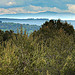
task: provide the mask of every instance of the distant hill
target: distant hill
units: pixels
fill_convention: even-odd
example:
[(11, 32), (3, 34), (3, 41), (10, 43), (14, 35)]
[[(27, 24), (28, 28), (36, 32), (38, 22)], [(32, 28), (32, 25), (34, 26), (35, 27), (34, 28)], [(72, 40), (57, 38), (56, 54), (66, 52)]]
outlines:
[(15, 34), (16, 32), (17, 34), (17, 27), (19, 30), (20, 31), (21, 24), (23, 28), (23, 34), (24, 32), (25, 28), (29, 36), (30, 34), (30, 33), (34, 32), (36, 29), (36, 31), (40, 29), (41, 26), (33, 25), (26, 24), (14, 23), (0, 23), (0, 29), (4, 31), (5, 31), (9, 30), (7, 31), (13, 30)]
[(58, 18), (56, 19), (60, 18), (63, 19), (63, 18), (67, 19), (65, 18), (71, 19), (73, 19), (71, 18), (75, 16), (75, 14), (73, 14), (68, 12), (64, 13), (66, 12), (55, 12), (47, 11), (45, 12), (33, 13), (23, 13), (11, 14), (6, 14), (0, 15), (0, 17), (5, 18), (41, 18), (39, 17), (44, 18), (53, 18), (51, 19)]

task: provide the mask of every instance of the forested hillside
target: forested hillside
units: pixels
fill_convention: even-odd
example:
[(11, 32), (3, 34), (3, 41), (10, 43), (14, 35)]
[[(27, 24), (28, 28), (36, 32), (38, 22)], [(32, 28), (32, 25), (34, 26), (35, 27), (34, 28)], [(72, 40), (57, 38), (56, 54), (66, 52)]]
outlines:
[(2, 22), (4, 23), (0, 22), (0, 29), (4, 31), (8, 31), (13, 30), (15, 34), (16, 32), (17, 34), (17, 27), (20, 31), (20, 27), (22, 24), (23, 31), (24, 33), (25, 28), (29, 36), (30, 34), (31, 33), (35, 30), (39, 30), (41, 26), (35, 25), (24, 24), (16, 23), (7, 22), (9, 23), (5, 22)]
[(49, 22), (45, 22), (42, 26), (38, 31), (34, 31), (33, 33), (28, 36), (28, 34), (26, 34), (26, 30), (25, 30), (23, 35), (23, 29), (22, 25), (20, 28), (20, 32), (17, 28), (17, 33), (14, 33), (12, 30), (4, 32), (1, 29), (0, 32), (0, 75), (75, 75), (75, 31), (72, 25), (71, 25), (66, 22), (61, 22), (61, 20), (50, 20)]

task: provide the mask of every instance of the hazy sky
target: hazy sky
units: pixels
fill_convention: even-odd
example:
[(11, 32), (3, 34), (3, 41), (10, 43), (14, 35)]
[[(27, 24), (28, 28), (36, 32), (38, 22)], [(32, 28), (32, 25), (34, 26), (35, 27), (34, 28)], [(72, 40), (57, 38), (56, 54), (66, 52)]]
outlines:
[(75, 0), (0, 0), (0, 15), (3, 14), (11, 14), (24, 13), (36, 13), (49, 11), (56, 12), (62, 13), (60, 12), (65, 13), (63, 12), (68, 13), (70, 13), (75, 14)]

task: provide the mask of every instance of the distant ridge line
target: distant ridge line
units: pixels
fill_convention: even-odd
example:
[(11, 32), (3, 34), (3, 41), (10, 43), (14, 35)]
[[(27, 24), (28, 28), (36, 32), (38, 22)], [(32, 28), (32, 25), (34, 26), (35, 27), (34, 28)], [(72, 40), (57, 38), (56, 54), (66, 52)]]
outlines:
[(48, 20), (50, 19), (42, 18), (35, 18), (37, 19), (33, 18), (21, 19), (9, 18), (0, 18), (0, 20)]

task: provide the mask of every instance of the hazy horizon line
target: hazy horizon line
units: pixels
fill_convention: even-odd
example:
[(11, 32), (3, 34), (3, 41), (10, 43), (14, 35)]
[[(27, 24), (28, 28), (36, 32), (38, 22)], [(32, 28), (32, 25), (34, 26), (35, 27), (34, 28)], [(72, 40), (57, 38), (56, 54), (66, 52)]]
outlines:
[(11, 17), (0, 17), (1, 18), (13, 19), (43, 19), (54, 20), (59, 20), (57, 19), (64, 20), (75, 20), (75, 19), (68, 19), (56, 18), (43, 18), (39, 17), (41, 18), (37, 17), (36, 18), (32, 17), (23, 18), (15, 17), (17, 18)]

